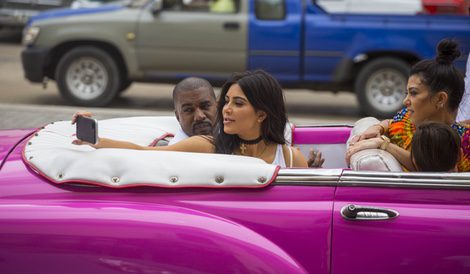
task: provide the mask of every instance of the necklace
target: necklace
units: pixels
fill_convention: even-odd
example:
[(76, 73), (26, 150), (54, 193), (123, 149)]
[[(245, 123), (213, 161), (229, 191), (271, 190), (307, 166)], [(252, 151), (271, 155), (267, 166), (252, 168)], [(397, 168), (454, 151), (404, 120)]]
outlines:
[(246, 140), (239, 137), (238, 137), (240, 140), (240, 151), (242, 155), (245, 155), (246, 145), (251, 145), (259, 143), (263, 138), (261, 137), (263, 136), (259, 136), (258, 138), (251, 140)]
[[(265, 146), (263, 150), (257, 155), (253, 155), (252, 157), (254, 157), (258, 158), (265, 153), (266, 149), (267, 151), (268, 144), (265, 144)], [(246, 147), (243, 143), (240, 147), (241, 155), (245, 155), (245, 151)]]

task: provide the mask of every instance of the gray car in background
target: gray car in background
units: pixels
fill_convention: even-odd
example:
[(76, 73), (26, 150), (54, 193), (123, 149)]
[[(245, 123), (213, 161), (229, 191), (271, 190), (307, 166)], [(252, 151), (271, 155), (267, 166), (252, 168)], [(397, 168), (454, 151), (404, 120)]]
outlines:
[(83, 8), (94, 7), (111, 2), (120, 2), (115, 0), (0, 0), (0, 29), (13, 29), (22, 30), (31, 16), (33, 16), (43, 11), (56, 8)]

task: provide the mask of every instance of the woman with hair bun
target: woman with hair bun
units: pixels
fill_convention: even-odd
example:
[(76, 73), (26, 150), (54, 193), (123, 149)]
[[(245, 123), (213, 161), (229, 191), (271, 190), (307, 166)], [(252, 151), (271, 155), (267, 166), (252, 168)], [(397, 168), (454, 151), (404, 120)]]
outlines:
[(352, 139), (346, 157), (348, 162), (351, 155), (361, 150), (375, 148), (379, 148), (390, 152), (401, 164), (405, 170), (415, 170), (410, 154), (412, 139), (417, 126), (428, 121), (444, 123), (452, 127), (460, 137), (463, 154), (460, 158), (457, 166), (459, 172), (470, 172), (470, 126), (456, 123), (456, 113), (464, 92), (464, 80), (462, 74), (453, 66), (453, 61), (461, 55), (457, 43), (448, 39), (444, 39), (437, 45), (437, 57), (433, 60), (423, 60), (414, 65), (411, 69), (407, 87), (406, 97), (403, 102), (405, 106), (393, 119), (385, 120), (368, 128), (364, 133)]

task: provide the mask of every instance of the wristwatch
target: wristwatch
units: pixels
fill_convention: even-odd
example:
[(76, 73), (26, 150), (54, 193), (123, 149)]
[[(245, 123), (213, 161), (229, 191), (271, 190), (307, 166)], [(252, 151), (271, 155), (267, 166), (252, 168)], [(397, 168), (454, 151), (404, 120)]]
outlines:
[(383, 142), (380, 146), (379, 148), (382, 150), (386, 150), (390, 143), (390, 139), (386, 136), (385, 135), (381, 135), (380, 137), (383, 141)]

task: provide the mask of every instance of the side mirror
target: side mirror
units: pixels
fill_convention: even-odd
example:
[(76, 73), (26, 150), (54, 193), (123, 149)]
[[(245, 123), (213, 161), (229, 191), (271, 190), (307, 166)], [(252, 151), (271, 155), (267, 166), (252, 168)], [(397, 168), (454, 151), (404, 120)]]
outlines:
[(154, 0), (151, 5), (151, 10), (153, 14), (155, 14), (161, 11), (163, 7), (163, 0)]

